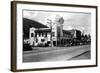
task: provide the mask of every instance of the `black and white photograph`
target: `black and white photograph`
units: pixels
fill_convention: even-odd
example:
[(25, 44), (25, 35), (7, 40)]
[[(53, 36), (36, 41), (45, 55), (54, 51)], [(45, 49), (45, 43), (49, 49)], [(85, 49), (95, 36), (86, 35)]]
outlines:
[(57, 69), (70, 68), (91, 67), (97, 66), (97, 6), (79, 5), (65, 4), (49, 3), (29, 2), (20, 2), (14, 1), (16, 2), (12, 2), (12, 14), (11, 35), (11, 63), (12, 71), (20, 71), (39, 70)]
[(91, 24), (91, 13), (79, 12), (66, 12), (68, 11), (63, 12), (49, 11), (27, 10), (23, 10), (23, 62), (34, 62), (51, 61), (58, 61), (75, 60), (80, 60), (91, 59)]

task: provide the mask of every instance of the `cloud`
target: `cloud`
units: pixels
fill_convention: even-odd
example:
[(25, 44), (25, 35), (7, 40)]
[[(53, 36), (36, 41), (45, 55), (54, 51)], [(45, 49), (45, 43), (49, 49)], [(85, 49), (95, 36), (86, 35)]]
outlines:
[(23, 17), (26, 18), (32, 19), (38, 16), (38, 11), (30, 11), (24, 10), (23, 13)]
[(70, 22), (68, 21), (73, 21), (73, 19), (71, 18), (64, 20), (66, 21)]
[(71, 26), (63, 26), (64, 31), (65, 30), (70, 30), (74, 28)]

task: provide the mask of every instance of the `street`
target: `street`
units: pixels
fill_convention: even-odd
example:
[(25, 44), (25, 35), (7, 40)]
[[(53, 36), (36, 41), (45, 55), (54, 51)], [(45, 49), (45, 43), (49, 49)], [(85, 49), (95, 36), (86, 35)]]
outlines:
[(35, 48), (31, 51), (24, 51), (23, 54), (23, 62), (37, 62), (52, 61), (59, 61), (74, 60), (81, 60), (90, 59), (90, 45), (81, 45), (83, 46), (78, 46), (64, 47), (44, 47), (46, 48), (42, 47), (37, 47)]

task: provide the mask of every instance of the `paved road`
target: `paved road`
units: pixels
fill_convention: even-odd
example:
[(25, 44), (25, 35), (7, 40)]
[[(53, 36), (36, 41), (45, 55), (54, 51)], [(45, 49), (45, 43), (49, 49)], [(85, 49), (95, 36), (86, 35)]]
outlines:
[[(91, 51), (90, 50), (90, 45), (83, 45), (85, 46), (80, 46), (66, 47), (56, 47), (50, 48), (52, 47), (44, 48), (38, 48), (31, 51), (25, 51), (23, 54), (23, 62), (35, 62), (50, 61), (61, 61), (72, 60), (79, 59), (77, 60), (84, 59), (90, 59), (90, 52), (87, 51)], [(87, 54), (85, 53), (87, 52)]]
[(90, 51), (87, 51), (83, 53), (74, 57), (73, 57), (70, 59), (68, 60), (80, 60), (91, 59)]

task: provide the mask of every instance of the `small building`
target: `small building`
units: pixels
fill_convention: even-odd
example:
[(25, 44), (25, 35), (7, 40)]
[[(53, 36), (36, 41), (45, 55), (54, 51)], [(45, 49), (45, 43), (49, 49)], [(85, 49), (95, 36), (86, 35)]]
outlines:
[[(51, 42), (51, 37), (50, 39), (51, 35), (51, 29), (35, 29), (35, 31), (33, 27), (31, 28), (30, 29), (30, 45), (39, 46), (43, 46), (41, 45), (46, 46), (46, 44)], [(49, 47), (49, 44), (48, 45)]]

